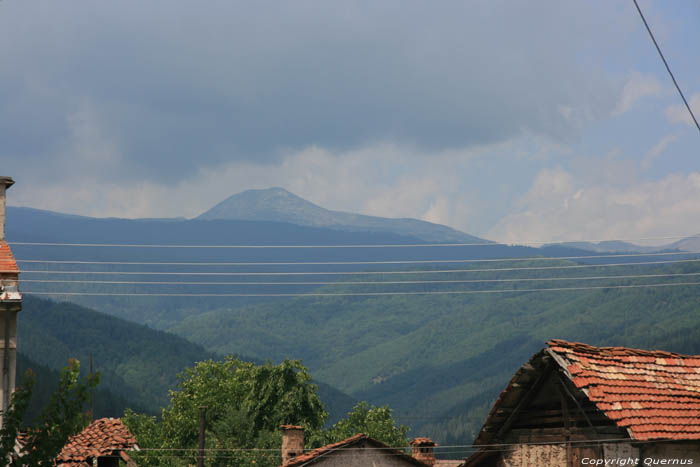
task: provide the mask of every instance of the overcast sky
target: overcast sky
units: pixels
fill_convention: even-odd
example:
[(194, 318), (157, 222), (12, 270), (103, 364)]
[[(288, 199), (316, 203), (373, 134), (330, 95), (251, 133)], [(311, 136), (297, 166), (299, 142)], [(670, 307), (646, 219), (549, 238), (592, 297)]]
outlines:
[[(0, 174), (14, 177), (17, 183), (8, 194), (10, 204), (95, 216), (146, 217), (195, 216), (230, 195), (251, 188), (280, 186), (324, 207), (389, 217), (414, 217), (448, 225), (478, 236), (508, 241), (632, 238), (700, 234), (700, 139), (647, 34), (631, 0), (559, 1), (303, 1), (231, 1), (123, 0), (119, 2), (0, 0)], [(700, 3), (694, 0), (640, 2), (679, 83), (700, 115)]]

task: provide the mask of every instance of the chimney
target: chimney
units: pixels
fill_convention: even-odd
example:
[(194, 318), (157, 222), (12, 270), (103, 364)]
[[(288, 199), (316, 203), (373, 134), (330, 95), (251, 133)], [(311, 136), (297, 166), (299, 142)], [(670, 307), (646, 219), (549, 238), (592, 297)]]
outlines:
[(282, 464), (284, 465), (294, 460), (294, 458), (303, 453), (304, 449), (304, 431), (303, 427), (294, 425), (283, 425), (280, 427), (282, 430)]
[(6, 195), (5, 193), (8, 188), (14, 184), (13, 178), (4, 176), (0, 176), (0, 241), (5, 241), (5, 230), (6, 208)]
[(420, 438), (414, 438), (410, 443), (413, 458), (433, 467), (436, 462), (434, 448), (439, 445), (429, 438), (422, 437)]

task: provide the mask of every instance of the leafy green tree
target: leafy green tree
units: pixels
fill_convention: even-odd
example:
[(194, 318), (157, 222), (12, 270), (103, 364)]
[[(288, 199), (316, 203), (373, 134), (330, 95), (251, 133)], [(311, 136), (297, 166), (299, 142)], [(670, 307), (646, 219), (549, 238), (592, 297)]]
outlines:
[(320, 430), (327, 414), (305, 367), (298, 361), (285, 360), (277, 366), (270, 363), (258, 365), (231, 357), (219, 362), (209, 361), (200, 362), (180, 374), (179, 389), (170, 391), (170, 405), (162, 410), (162, 421), (158, 424), (153, 418), (128, 412), (124, 420), (143, 448), (156, 450), (148, 454), (150, 465), (185, 465), (194, 462), (198, 440), (200, 407), (206, 407), (207, 431), (207, 466), (250, 465), (254, 460), (257, 465), (279, 465), (281, 437), (278, 427), (283, 424), (299, 424), (310, 430)]
[[(89, 399), (90, 392), (99, 382), (99, 373), (80, 379), (80, 361), (72, 359), (67, 367), (62, 370), (58, 387), (34, 427), (28, 427), (22, 456), (18, 459), (14, 459), (8, 464), (13, 466), (40, 465), (51, 465), (71, 436), (82, 430), (89, 420), (89, 415), (83, 412), (83, 408)], [(3, 418), (3, 427), (0, 431), (0, 458), (8, 459), (13, 450), (24, 414), (28, 407), (35, 384), (35, 377), (29, 370), (25, 375), (22, 385), (13, 393), (10, 405)]]
[(408, 446), (407, 434), (410, 428), (403, 425), (397, 425), (392, 415), (392, 410), (386, 405), (381, 407), (371, 406), (364, 401), (357, 404), (348, 414), (347, 418), (341, 420), (315, 438), (312, 442), (319, 445), (337, 442), (359, 433), (363, 433), (392, 447), (404, 447)]

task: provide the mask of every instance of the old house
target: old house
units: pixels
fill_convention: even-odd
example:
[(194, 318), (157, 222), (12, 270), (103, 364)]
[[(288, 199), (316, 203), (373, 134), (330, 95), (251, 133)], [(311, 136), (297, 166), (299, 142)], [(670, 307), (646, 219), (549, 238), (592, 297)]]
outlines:
[(56, 460), (57, 467), (116, 467), (120, 466), (135, 467), (135, 464), (127, 452), (138, 449), (135, 437), (123, 423), (120, 419), (108, 418), (103, 418), (94, 421), (79, 433), (71, 437), (60, 453)]
[(492, 408), (475, 442), (480, 449), (466, 460), (466, 466), (478, 466), (687, 465), (700, 464), (700, 357), (619, 347), (599, 347), (553, 339), (517, 371)]
[[(11, 395), (15, 388), (16, 367), (17, 331), (17, 317), (22, 305), (22, 297), (18, 289), (19, 271), (11, 250), (5, 239), (6, 197), (6, 190), (15, 183), (11, 177), (0, 177), (0, 360), (2, 367), (0, 390), (0, 401), (2, 413), (8, 408)], [(2, 426), (2, 418), (0, 414), (0, 426)]]
[(436, 460), (434, 452), (435, 443), (427, 438), (416, 438), (411, 444), (413, 455), (409, 455), (402, 450), (390, 447), (381, 442), (361, 433), (336, 443), (331, 444), (305, 452), (303, 448), (304, 440), (303, 428), (299, 426), (283, 425), (282, 457), (283, 463), (280, 467), (298, 467), (316, 465), (320, 467), (363, 467), (367, 466), (378, 467), (401, 467), (454, 466), (461, 465), (462, 461), (448, 461)]

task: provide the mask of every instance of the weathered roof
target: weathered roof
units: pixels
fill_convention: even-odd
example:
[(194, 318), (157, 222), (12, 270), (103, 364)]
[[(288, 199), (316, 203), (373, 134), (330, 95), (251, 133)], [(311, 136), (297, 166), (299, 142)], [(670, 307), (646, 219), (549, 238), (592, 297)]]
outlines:
[(409, 443), (412, 447), (413, 445), (420, 446), (439, 446), (436, 442), (429, 438), (425, 437), (416, 437)]
[(14, 257), (8, 244), (4, 241), (0, 241), (0, 273), (19, 273), (19, 269), (17, 265)]
[(657, 350), (643, 350), (621, 347), (596, 347), (586, 344), (555, 339), (548, 342), (546, 348), (536, 354), (515, 373), (505, 390), (500, 395), (491, 410), (475, 442), (476, 445), (485, 445), (495, 441), (497, 435), (503, 428), (508, 413), (514, 409), (537, 380), (551, 368), (558, 368), (560, 373), (570, 380), (574, 387), (611, 421), (633, 440), (700, 440), (700, 356), (683, 355)]
[(594, 404), (621, 428), (625, 428), (634, 440), (666, 439), (685, 440), (700, 439), (700, 356), (683, 355), (657, 350), (651, 351), (617, 347), (599, 347), (556, 339), (547, 343), (556, 361), (565, 369), (574, 385), (585, 393)]
[(122, 450), (137, 449), (135, 437), (123, 423), (120, 419), (108, 418), (102, 418), (93, 422), (79, 433), (71, 437), (57, 458), (57, 465), (67, 464), (72, 466), (90, 464), (87, 459), (115, 455), (124, 458)]
[(379, 441), (361, 433), (335, 443), (330, 444), (314, 449), (296, 457), (291, 461), (279, 467), (293, 467), (315, 462), (324, 456), (343, 449), (347, 449), (359, 444), (366, 442), (388, 454), (394, 456), (398, 456), (414, 465), (421, 467), (426, 467), (426, 464), (397, 449), (392, 449)]

